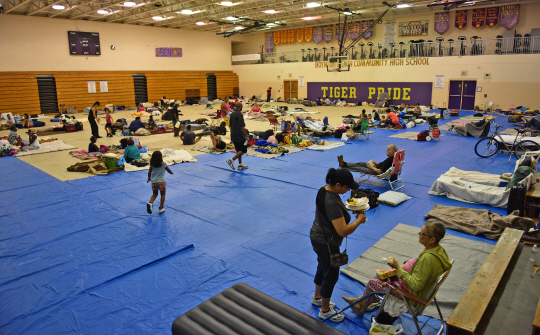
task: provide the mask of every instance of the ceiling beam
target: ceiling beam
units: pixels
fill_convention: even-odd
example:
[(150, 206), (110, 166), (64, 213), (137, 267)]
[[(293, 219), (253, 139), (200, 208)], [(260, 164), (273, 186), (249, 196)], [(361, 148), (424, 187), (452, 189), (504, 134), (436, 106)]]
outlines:
[(33, 2), (33, 0), (23, 0), (17, 4), (12, 6), (9, 8), (5, 10), (4, 9), (4, 14), (7, 14), (16, 9), (30, 2)]
[(48, 16), (52, 18), (70, 11), (77, 9), (82, 10), (82, 9), (78, 7), (83, 7), (99, 0), (92, 0), (76, 5), (71, 5), (67, 7), (63, 10), (57, 12), (57, 13)]
[(115, 2), (111, 2), (111, 3), (105, 6), (101, 6), (97, 8), (95, 8), (91, 7), (91, 10), (82, 12), (82, 13), (73, 16), (69, 16), (68, 19), (75, 19), (82, 16), (88, 15), (92, 13), (97, 12), (97, 10), (105, 9), (116, 6), (119, 4), (123, 4), (125, 1), (126, 0), (122, 0)]
[[(193, 0), (189, 0), (187, 1), (183, 1), (173, 4), (167, 6), (163, 6), (158, 8), (156, 8), (142, 12), (140, 13), (146, 13), (158, 10), (159, 11), (163, 9), (167, 9), (175, 6), (187, 3), (193, 2)], [(149, 16), (147, 17), (140, 18), (133, 20), (122, 22), (125, 23), (131, 23), (147, 19), (149, 17), (153, 16), (153, 14), (149, 14)], [(210, 3), (211, 4), (201, 6), (201, 7), (210, 6), (221, 2), (221, 0), (217, 0)], [(167, 13), (162, 13), (160, 11), (159, 16)], [(199, 8), (198, 6), (194, 6), (190, 8)], [(111, 21), (107, 21), (110, 22), (115, 21), (113, 20)], [(167, 12), (170, 13), (170, 12), (171, 11)]]
[[(143, 10), (142, 9), (154, 4), (155, 3), (162, 2), (162, 0), (154, 0), (149, 2), (145, 3), (145, 5), (136, 7), (136, 8), (131, 7), (127, 7), (109, 16), (104, 17), (104, 22), (113, 22), (118, 20), (118, 19), (108, 20), (111, 17), (120, 16), (119, 19), (121, 19), (131, 16), (131, 15), (124, 16), (120, 13), (124, 13), (128, 12), (130, 13), (135, 12)], [(91, 21), (100, 19), (102, 18), (92, 18)], [(137, 15), (138, 13), (134, 14), (132, 15)]]
[(63, 2), (66, 0), (59, 0), (54, 2), (53, 2), (47, 5), (37, 9), (29, 13), (26, 13), (26, 15), (32, 15), (38, 12), (52, 7), (52, 6), (57, 4), (61, 2)]

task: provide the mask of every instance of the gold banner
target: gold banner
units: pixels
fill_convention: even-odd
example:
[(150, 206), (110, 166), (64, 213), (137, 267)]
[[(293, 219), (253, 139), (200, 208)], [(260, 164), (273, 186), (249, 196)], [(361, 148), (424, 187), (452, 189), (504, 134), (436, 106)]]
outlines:
[(274, 44), (277, 45), (281, 44), (280, 43), (280, 32), (278, 31), (276, 32), (274, 32), (273, 35)]
[(287, 39), (288, 33), (287, 35), (287, 30), (284, 30), (280, 32), (281, 36), (281, 44), (285, 44), (287, 43)]
[(288, 33), (288, 43), (290, 44), (294, 44), (295, 40), (295, 30), (293, 29), (291, 29), (287, 31)]
[(311, 42), (313, 34), (313, 28), (311, 27), (307, 27), (309, 28), (304, 28), (304, 38), (306, 42)]
[(297, 30), (296, 28), (296, 33), (297, 41), (298, 43), (302, 43), (304, 39), (304, 28), (298, 28)]

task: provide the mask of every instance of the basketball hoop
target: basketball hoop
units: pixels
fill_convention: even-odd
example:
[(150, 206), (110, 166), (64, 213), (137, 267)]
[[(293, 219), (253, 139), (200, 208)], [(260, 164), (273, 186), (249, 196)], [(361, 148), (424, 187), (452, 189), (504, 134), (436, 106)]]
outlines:
[(337, 72), (350, 71), (350, 67), (349, 58), (348, 56), (330, 56), (328, 60), (327, 67), (327, 71), (330, 72)]

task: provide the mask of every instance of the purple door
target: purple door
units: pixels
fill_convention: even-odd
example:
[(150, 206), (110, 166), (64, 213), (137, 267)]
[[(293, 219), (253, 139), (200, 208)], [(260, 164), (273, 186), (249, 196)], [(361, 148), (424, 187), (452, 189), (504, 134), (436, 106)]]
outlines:
[(461, 104), (461, 109), (464, 110), (470, 110), (472, 111), (474, 109), (476, 88), (477, 82), (475, 81), (463, 81), (463, 92)]
[(457, 110), (461, 109), (462, 91), (462, 81), (450, 81), (449, 98), (448, 109), (453, 110), (451, 109), (455, 109)]

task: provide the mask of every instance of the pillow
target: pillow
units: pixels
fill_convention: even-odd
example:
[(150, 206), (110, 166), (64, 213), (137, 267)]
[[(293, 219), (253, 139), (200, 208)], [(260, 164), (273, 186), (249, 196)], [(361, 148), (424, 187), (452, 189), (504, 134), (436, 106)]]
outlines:
[(407, 200), (411, 199), (412, 198), (403, 193), (392, 191), (387, 191), (379, 196), (378, 200), (379, 202), (387, 205), (394, 206), (394, 207)]

